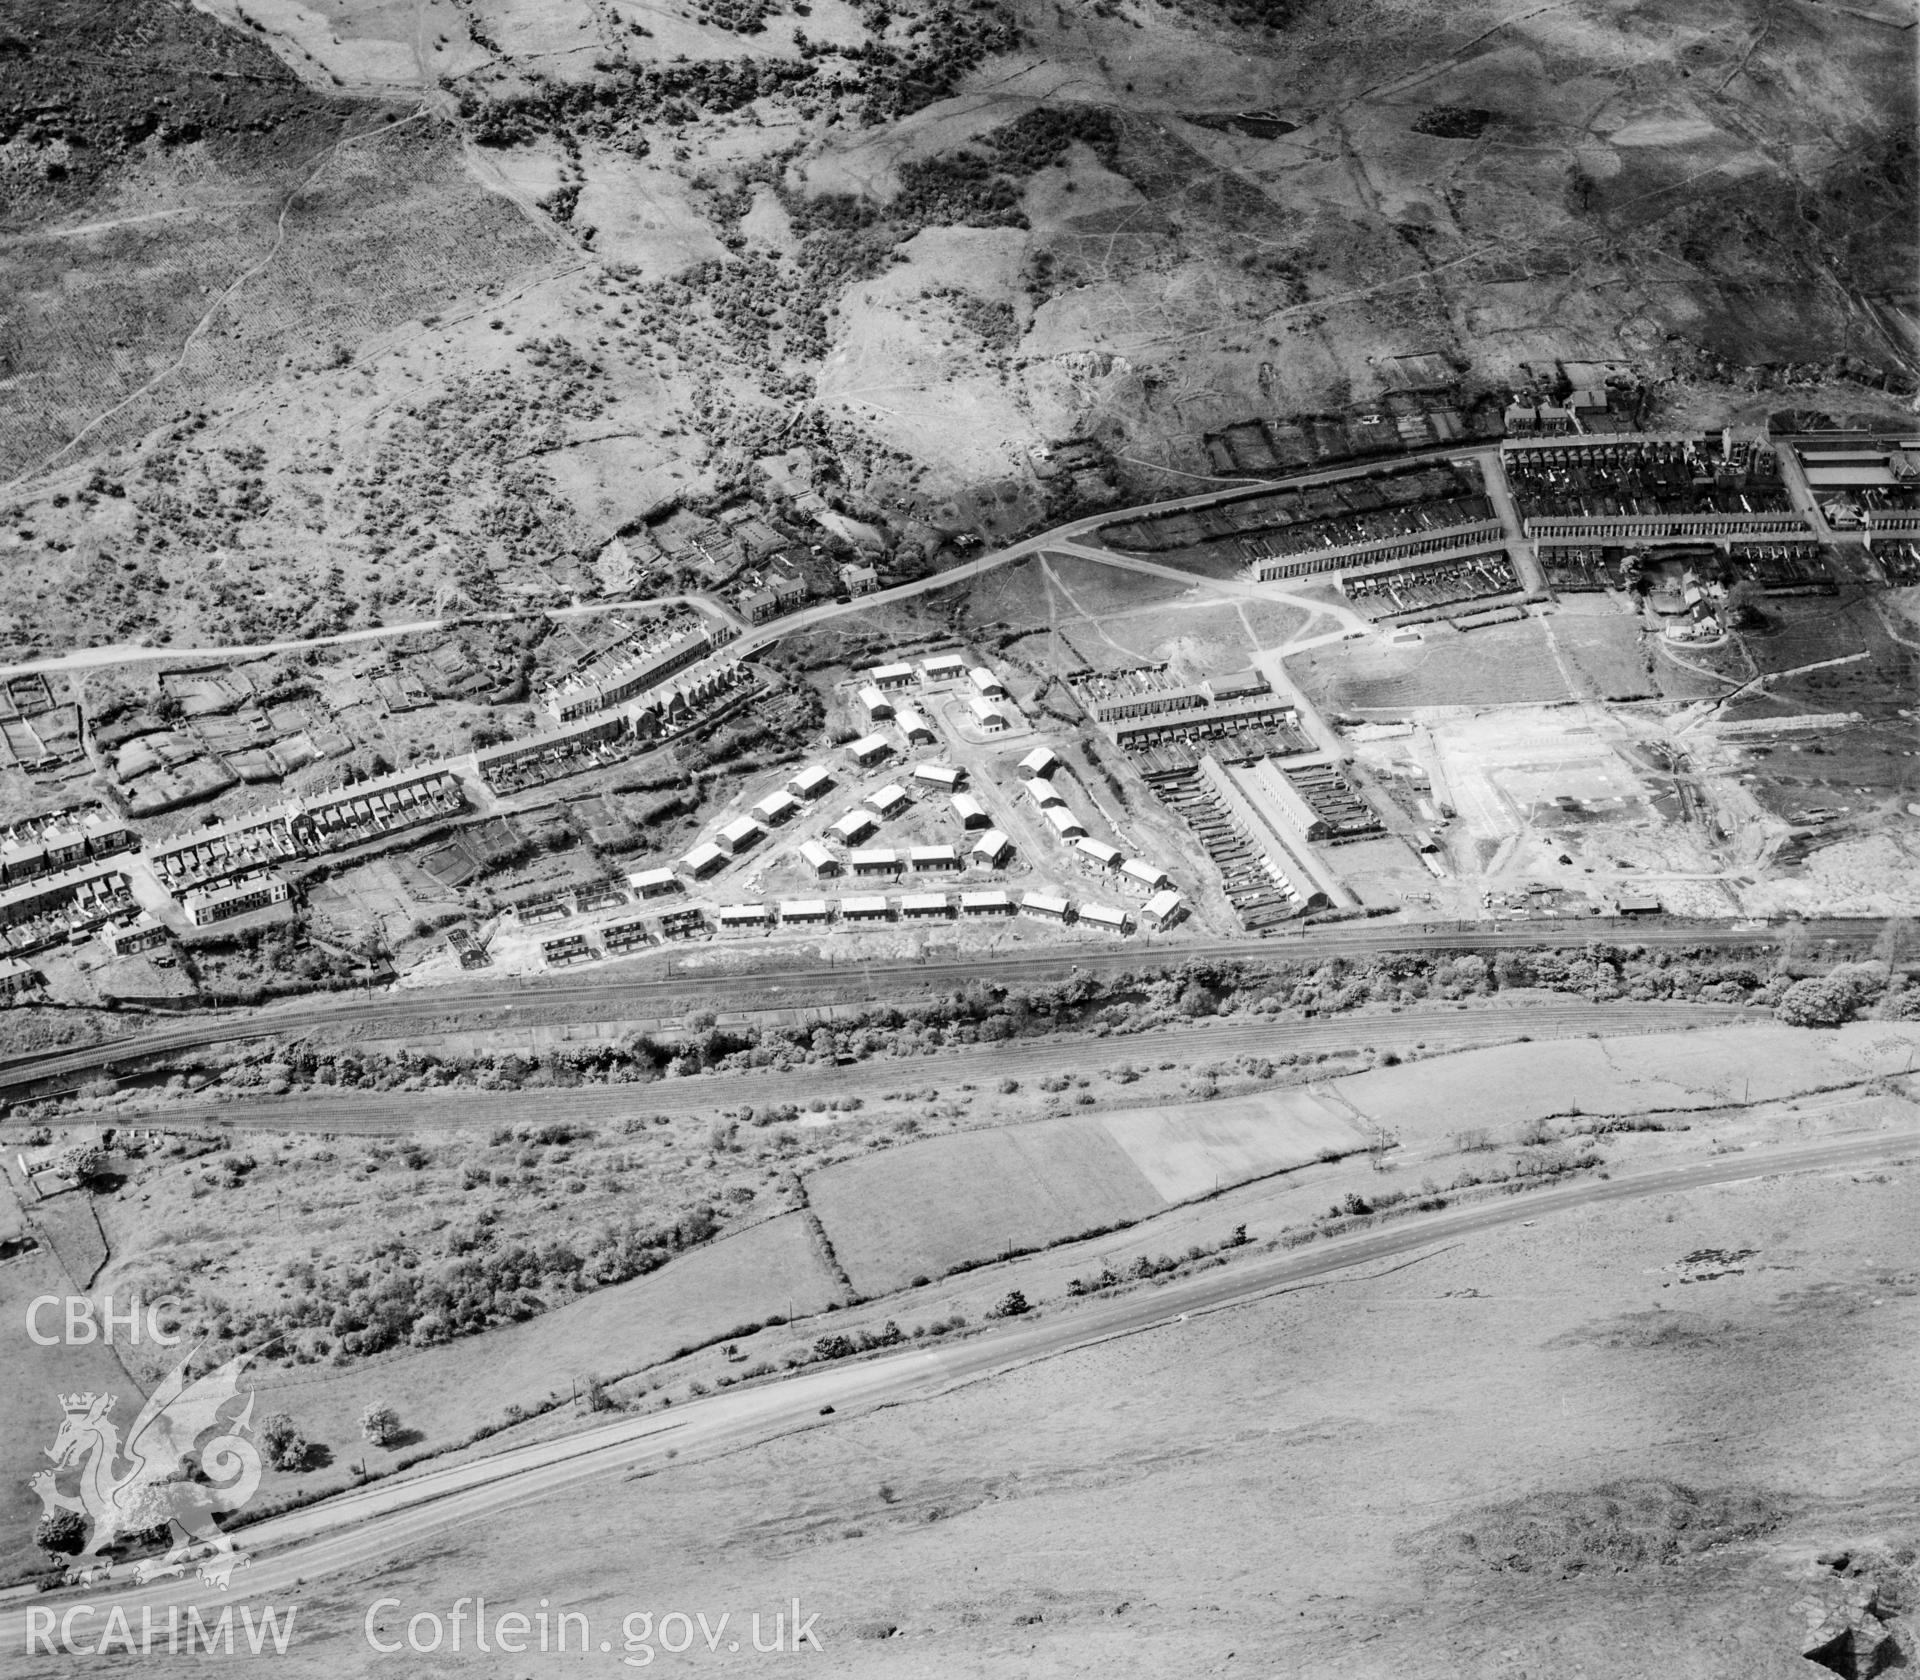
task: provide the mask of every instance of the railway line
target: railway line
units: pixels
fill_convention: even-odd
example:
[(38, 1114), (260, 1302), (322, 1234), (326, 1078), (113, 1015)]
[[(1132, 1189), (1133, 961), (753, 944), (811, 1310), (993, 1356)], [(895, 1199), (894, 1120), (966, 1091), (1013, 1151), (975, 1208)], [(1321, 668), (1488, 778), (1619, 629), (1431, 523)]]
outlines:
[[(783, 953), (764, 966), (693, 965), (683, 953), (656, 953), (582, 978), (523, 978), (270, 1005), (243, 1013), (188, 1017), (166, 1027), (105, 1042), (22, 1057), (0, 1065), (0, 1098), (56, 1091), (103, 1073), (131, 1070), (173, 1054), (265, 1037), (294, 1037), (317, 1031), (377, 1027), (384, 1038), (534, 1024), (623, 1022), (638, 1027), (669, 1025), (705, 1010), (725, 1021), (854, 1006), (884, 998), (897, 1004), (975, 982), (1032, 983), (1081, 971), (1100, 976), (1180, 964), (1311, 956), (1317, 959), (1389, 951), (1483, 952), (1598, 943), (1662, 947), (1777, 951), (1788, 941), (1788, 930), (1759, 930), (1723, 923), (1585, 920), (1510, 924), (1322, 925), (1287, 934), (1208, 942), (1051, 948), (991, 957), (936, 949), (914, 959), (805, 961)], [(1832, 957), (1870, 952), (1884, 927), (1878, 919), (1829, 919), (1793, 924), (1791, 939)]]

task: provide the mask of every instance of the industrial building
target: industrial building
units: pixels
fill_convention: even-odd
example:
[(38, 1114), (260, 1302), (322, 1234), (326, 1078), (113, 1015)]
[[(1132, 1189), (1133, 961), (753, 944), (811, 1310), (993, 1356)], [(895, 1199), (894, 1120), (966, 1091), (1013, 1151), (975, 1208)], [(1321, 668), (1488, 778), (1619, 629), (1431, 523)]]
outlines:
[(750, 849), (764, 837), (765, 831), (758, 822), (749, 817), (743, 816), (725, 823), (719, 830), (716, 837), (718, 845), (730, 856), (736, 856)]
[(973, 862), (989, 868), (998, 868), (1013, 851), (1011, 839), (1003, 832), (997, 829), (988, 829), (977, 838), (969, 851), (969, 858)]
[(1014, 908), (1013, 902), (1006, 891), (1001, 888), (962, 893), (960, 897), (960, 911), (966, 915), (1010, 915)]
[(996, 702), (979, 693), (967, 696), (969, 708), (980, 728), (987, 734), (1004, 733), (1009, 726), (1007, 714)]
[(1166, 871), (1144, 859), (1136, 857), (1124, 861), (1121, 866), (1121, 874), (1127, 885), (1150, 895), (1169, 887), (1170, 881)]
[(1045, 815), (1058, 837), (1063, 840), (1077, 839), (1086, 835), (1087, 831), (1084, 824), (1064, 805), (1053, 805), (1046, 808)]
[(857, 808), (846, 813), (831, 825), (829, 831), (840, 843), (851, 846), (877, 830), (878, 822), (872, 813), (864, 809)]
[(817, 878), (827, 877), (838, 873), (841, 867), (837, 858), (817, 840), (809, 840), (802, 843), (798, 849), (798, 856), (813, 872)]
[(936, 739), (935, 732), (922, 713), (910, 706), (902, 706), (895, 714), (894, 722), (909, 745), (932, 744)]
[(1120, 867), (1123, 856), (1121, 848), (1086, 836), (1074, 842), (1076, 852), (1102, 871), (1109, 871)]
[(1171, 926), (1181, 918), (1185, 909), (1185, 901), (1182, 895), (1176, 891), (1168, 890), (1157, 893), (1148, 900), (1141, 910), (1141, 923), (1150, 929), (1162, 930)]
[(682, 859), (679, 868), (685, 874), (696, 880), (702, 879), (724, 867), (728, 860), (728, 854), (719, 846), (707, 841), (696, 847)]

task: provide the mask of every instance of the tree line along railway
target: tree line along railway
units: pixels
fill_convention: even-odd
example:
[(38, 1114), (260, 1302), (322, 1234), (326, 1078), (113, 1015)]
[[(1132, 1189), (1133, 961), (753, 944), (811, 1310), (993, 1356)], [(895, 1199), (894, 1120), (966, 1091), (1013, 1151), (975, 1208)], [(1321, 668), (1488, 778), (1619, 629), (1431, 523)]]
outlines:
[(1729, 921), (1615, 918), (1494, 924), (1471, 922), (1385, 927), (1320, 924), (1289, 933), (1144, 950), (1054, 950), (994, 958), (934, 952), (907, 959), (797, 962), (789, 955), (764, 968), (695, 973), (670, 955), (635, 962), (656, 972), (578, 982), (532, 978), (302, 1003), (179, 1022), (163, 1030), (71, 1049), (33, 1053), (0, 1063), (0, 1102), (58, 1094), (102, 1075), (135, 1073), (184, 1051), (339, 1027), (379, 1025), (383, 1036), (480, 1030), (514, 1023), (619, 1022), (638, 1027), (673, 1024), (701, 1011), (726, 1021), (797, 1010), (852, 1007), (884, 996), (896, 1002), (981, 980), (1031, 982), (1081, 972), (1101, 974), (1191, 963), (1402, 951), (1466, 953), (1595, 944), (1805, 954), (1835, 961), (1874, 954), (1890, 922), (1877, 918), (1823, 918), (1758, 928)]

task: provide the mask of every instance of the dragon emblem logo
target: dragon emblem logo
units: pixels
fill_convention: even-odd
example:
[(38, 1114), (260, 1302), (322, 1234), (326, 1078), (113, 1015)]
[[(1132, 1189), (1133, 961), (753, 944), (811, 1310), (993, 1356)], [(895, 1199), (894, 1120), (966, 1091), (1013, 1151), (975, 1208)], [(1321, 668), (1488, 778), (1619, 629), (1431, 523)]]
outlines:
[[(91, 1579), (109, 1566), (99, 1555), (117, 1542), (164, 1530), (172, 1549), (136, 1568), (137, 1579), (182, 1573), (188, 1559), (199, 1557), (198, 1576), (225, 1590), (242, 1558), (214, 1522), (216, 1514), (241, 1509), (258, 1489), (262, 1470), (260, 1452), (250, 1440), (254, 1392), (238, 1393), (240, 1374), (252, 1355), (243, 1354), (198, 1379), (190, 1380), (191, 1352), (149, 1397), (123, 1438), (110, 1416), (116, 1396), (90, 1393), (60, 1396), (64, 1417), (53, 1446), (45, 1451), (56, 1467), (30, 1479), (49, 1516), (62, 1509), (82, 1514), (93, 1526), (73, 1570)], [(59, 1481), (70, 1470), (77, 1472), (78, 1493), (63, 1492)]]

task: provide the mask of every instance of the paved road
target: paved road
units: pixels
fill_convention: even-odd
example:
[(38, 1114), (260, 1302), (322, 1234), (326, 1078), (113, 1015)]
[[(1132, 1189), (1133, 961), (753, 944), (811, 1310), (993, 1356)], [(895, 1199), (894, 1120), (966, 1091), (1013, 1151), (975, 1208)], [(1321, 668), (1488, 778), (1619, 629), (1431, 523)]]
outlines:
[[(540, 1119), (602, 1123), (662, 1107), (681, 1114), (714, 1115), (743, 1105), (805, 1104), (815, 1092), (874, 1102), (890, 1091), (935, 1089), (951, 1100), (968, 1081), (988, 1088), (1009, 1076), (1029, 1085), (1045, 1077), (1170, 1060), (1230, 1062), (1242, 1056), (1329, 1055), (1355, 1050), (1450, 1052), (1514, 1041), (1635, 1034), (1732, 1025), (1753, 1019), (1751, 1012), (1729, 1005), (1591, 1004), (1577, 1002), (1419, 1007), (1311, 1021), (1221, 1020), (1206, 1024), (1095, 1039), (1079, 1032), (1022, 1042), (958, 1047), (907, 1059), (885, 1056), (850, 1066), (824, 1064), (657, 1082), (543, 1088), (536, 1093), (451, 1088), (411, 1092), (318, 1091), (276, 1098), (247, 1098), (202, 1108), (166, 1107), (116, 1116), (118, 1123), (394, 1136), (437, 1130), (483, 1130), (524, 1120), (537, 1102)], [(1097, 1098), (1124, 1103), (1123, 1088), (1097, 1079), (1090, 1089)]]
[[(1781, 945), (1783, 932), (1743, 931), (1725, 923), (1599, 924), (1589, 921), (1424, 925), (1334, 924), (1278, 935), (1192, 943), (1138, 940), (1108, 948), (1051, 947), (1020, 956), (936, 955), (930, 960), (838, 961), (781, 957), (765, 969), (688, 969), (685, 954), (655, 954), (581, 980), (524, 976), (492, 982), (297, 1001), (239, 1014), (187, 1017), (174, 1025), (97, 1045), (14, 1058), (0, 1064), (0, 1094), (48, 1080), (82, 1076), (169, 1053), (272, 1035), (295, 1035), (331, 1027), (376, 1024), (399, 1034), (444, 1030), (458, 1016), (461, 1031), (526, 1019), (550, 1021), (558, 1012), (580, 1021), (673, 1022), (703, 1008), (721, 1015), (854, 1004), (883, 996), (899, 1001), (984, 980), (1023, 985), (1080, 971), (1097, 975), (1161, 965), (1355, 956), (1386, 950), (1482, 952), (1601, 942), (1674, 948), (1769, 949)], [(1795, 939), (1835, 955), (1870, 951), (1884, 924), (1875, 919), (1831, 919), (1795, 925)]]
[[(1426, 460), (1497, 456), (1497, 446), (1482, 445), (1434, 449), (1372, 462), (1354, 463), (1269, 481), (1245, 481), (1185, 497), (1110, 510), (1069, 523), (921, 579), (856, 598), (849, 602), (830, 601), (749, 629), (726, 649), (728, 658), (743, 657), (800, 630), (936, 590), (1033, 555), (1051, 542), (1091, 533), (1114, 521), (1240, 499), (1286, 487), (1338, 481)], [(113, 645), (82, 649), (0, 668), (0, 677), (81, 670), (128, 662), (232, 660), (380, 640), (467, 623), (520, 621), (524, 613), (470, 613), (360, 629), (320, 637), (208, 647)], [(709, 594), (588, 603), (548, 611), (560, 618), (697, 601), (738, 629), (744, 623), (733, 609)]]
[[(78, 1625), (77, 1638), (96, 1640), (109, 1606), (119, 1605), (137, 1630), (144, 1607), (164, 1629), (167, 1610), (263, 1599), (298, 1603), (301, 1586), (324, 1576), (418, 1554), (428, 1535), (574, 1487), (601, 1485), (669, 1469), (669, 1456), (687, 1462), (808, 1428), (835, 1427), (877, 1404), (910, 1402), (1117, 1338), (1170, 1329), (1184, 1316), (1234, 1309), (1272, 1294), (1323, 1282), (1351, 1268), (1405, 1256), (1507, 1226), (1600, 1205), (1735, 1183), (1783, 1173), (1843, 1169), (1902, 1158), (1920, 1149), (1920, 1128), (1840, 1140), (1772, 1146), (1576, 1183), (1410, 1218), (1357, 1234), (1243, 1261), (1189, 1279), (999, 1327), (963, 1342), (823, 1367), (535, 1445), (361, 1489), (238, 1532), (255, 1561), (235, 1574), (233, 1592), (224, 1596), (198, 1582), (166, 1582), (121, 1591), (110, 1585), (64, 1590), (31, 1606), (60, 1612), (81, 1601), (97, 1608), (95, 1617)], [(28, 1606), (0, 1611), (0, 1651), (25, 1655)], [(308, 1632), (360, 1636), (358, 1628), (308, 1628)], [(549, 1584), (532, 1578), (523, 1596), (535, 1596)], [(834, 1407), (833, 1422), (822, 1420), (821, 1407)]]
[[(84, 670), (125, 663), (176, 661), (201, 662), (236, 661), (332, 646), (346, 646), (483, 623), (524, 623), (528, 615), (524, 611), (510, 612), (471, 612), (359, 629), (315, 637), (209, 647), (119, 644), (88, 648), (13, 665), (0, 666), (0, 677)], [(746, 622), (721, 598), (703, 591), (633, 600), (602, 601), (546, 609), (546, 616), (561, 620), (620, 611), (643, 611), (679, 605), (699, 606), (734, 629), (744, 628)]]

